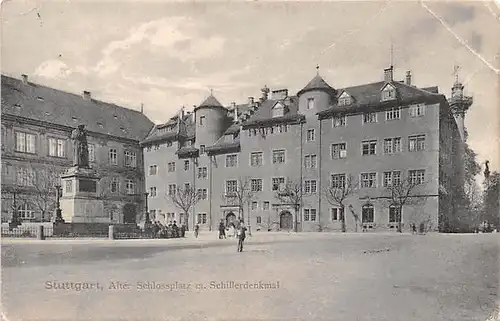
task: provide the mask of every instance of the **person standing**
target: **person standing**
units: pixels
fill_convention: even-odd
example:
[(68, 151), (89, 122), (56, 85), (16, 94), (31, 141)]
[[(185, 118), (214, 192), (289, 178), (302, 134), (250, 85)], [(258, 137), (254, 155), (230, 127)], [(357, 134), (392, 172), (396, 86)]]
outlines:
[(243, 250), (243, 244), (246, 237), (246, 232), (247, 228), (244, 226), (243, 222), (240, 222), (238, 232), (237, 231), (238, 239), (238, 246), (237, 250), (238, 252), (242, 252)]
[(194, 232), (195, 238), (198, 238), (199, 230), (199, 225), (198, 222), (195, 226)]
[(219, 226), (219, 239), (223, 239), (222, 238), (226, 239), (225, 230), (225, 228), (223, 220), (221, 219)]

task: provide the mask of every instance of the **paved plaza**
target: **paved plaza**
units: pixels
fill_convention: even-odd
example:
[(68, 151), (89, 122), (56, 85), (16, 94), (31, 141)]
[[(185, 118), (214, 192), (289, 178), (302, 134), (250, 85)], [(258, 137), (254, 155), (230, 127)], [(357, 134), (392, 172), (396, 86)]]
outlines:
[(214, 233), (204, 232), (200, 238), (157, 240), (48, 240), (44, 241), (2, 239), (2, 309), (5, 320), (242, 320), (430, 320), (487, 320), (498, 305), (499, 234), (449, 235), (347, 234), (307, 233), (256, 233), (247, 240), (243, 253), (237, 253), (235, 239), (218, 240)]

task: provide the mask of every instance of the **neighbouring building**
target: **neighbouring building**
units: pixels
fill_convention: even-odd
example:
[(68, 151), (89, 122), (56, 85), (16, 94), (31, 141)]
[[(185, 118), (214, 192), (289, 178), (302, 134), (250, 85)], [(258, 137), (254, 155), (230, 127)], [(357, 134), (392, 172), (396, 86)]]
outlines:
[(23, 221), (37, 222), (51, 220), (54, 211), (56, 194), (55, 186), (60, 184), (64, 188), (71, 188), (60, 181), (60, 173), (72, 165), (73, 155), (73, 145), (70, 137), (71, 131), (80, 124), (84, 124), (88, 132), (89, 160), (92, 168), (97, 170), (101, 178), (98, 185), (99, 196), (104, 202), (104, 209), (109, 216), (109, 221), (119, 223), (135, 223), (142, 219), (145, 204), (143, 151), (139, 144), (148, 134), (154, 125), (143, 113), (94, 99), (87, 90), (81, 96), (46, 87), (29, 81), (25, 74), (20, 80), (2, 74), (1, 80), (2, 182), (2, 222), (10, 221), (15, 197), (18, 214)]
[[(452, 228), (456, 202), (463, 184), (462, 154), (465, 113), (472, 103), (472, 98), (464, 96), (463, 85), (456, 81), (450, 101), (434, 87), (419, 88), (412, 84), (410, 71), (403, 81), (393, 80), (393, 66), (384, 70), (384, 77), (378, 82), (345, 88), (333, 88), (318, 74), (295, 95), (290, 95), (287, 89), (274, 90), (264, 87), (259, 101), (250, 96), (247, 103), (223, 106), (212, 94), (190, 113), (181, 112), (165, 123), (156, 126), (143, 141), (146, 189), (149, 193), (149, 208), (153, 218), (165, 222), (174, 221), (185, 222), (184, 212), (172, 201), (171, 194), (186, 186), (198, 192), (199, 201), (189, 210), (189, 228), (197, 222), (204, 228), (215, 228), (222, 219), (227, 224), (240, 216), (250, 223), (252, 230), (295, 229), (301, 231), (340, 230), (343, 215), (347, 230), (396, 230), (399, 222), (398, 211), (390, 194), (391, 188), (408, 181), (418, 186), (410, 191), (410, 198), (419, 201), (404, 203), (402, 217), (403, 229), (408, 230), (411, 224), (424, 225), (426, 229), (446, 231)], [(331, 187), (345, 186), (348, 182), (352, 182), (353, 192), (346, 196), (344, 210), (330, 202), (326, 194)], [(248, 189), (251, 195), (243, 204), (234, 200), (241, 189)]]

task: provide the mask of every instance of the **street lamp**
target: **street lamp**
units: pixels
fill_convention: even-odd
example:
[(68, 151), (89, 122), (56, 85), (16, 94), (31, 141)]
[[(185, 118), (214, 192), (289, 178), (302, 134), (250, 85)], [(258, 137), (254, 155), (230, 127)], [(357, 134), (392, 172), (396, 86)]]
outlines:
[(60, 198), (62, 193), (62, 189), (61, 185), (57, 185), (55, 186), (56, 192), (56, 205), (54, 222), (57, 223), (64, 223), (64, 219), (62, 217), (62, 211), (60, 207)]

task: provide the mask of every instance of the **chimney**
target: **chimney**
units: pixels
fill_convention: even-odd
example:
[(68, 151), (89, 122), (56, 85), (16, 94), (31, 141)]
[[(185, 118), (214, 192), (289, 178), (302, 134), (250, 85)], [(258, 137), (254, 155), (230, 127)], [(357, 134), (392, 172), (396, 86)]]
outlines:
[(248, 103), (249, 105), (253, 105), (254, 103), (254, 97), (248, 97)]
[(141, 103), (141, 113), (145, 112), (144, 111), (144, 105), (145, 104)]
[(260, 97), (261, 102), (266, 101), (268, 98), (269, 88), (265, 85), (261, 90), (262, 94), (261, 99)]
[(393, 80), (393, 66), (384, 69), (384, 81), (387, 82), (392, 82)]
[(286, 99), (284, 98), (288, 97), (288, 89), (281, 89), (279, 90), (273, 90), (272, 93), (272, 99), (279, 100)]
[(238, 121), (238, 111), (236, 107), (234, 105), (234, 109), (233, 112), (234, 110), (233, 118), (234, 116), (233, 121), (236, 122)]
[(236, 103), (235, 102), (231, 102), (231, 108), (234, 109), (236, 108)]
[(28, 75), (24, 74), (22, 74), (22, 83), (24, 84), (28, 84)]
[(83, 91), (83, 99), (89, 101), (91, 100), (91, 92), (89, 91)]
[(410, 70), (406, 71), (406, 73), (405, 84), (410, 86), (412, 85), (411, 82), (412, 78), (411, 71)]

